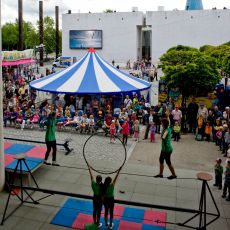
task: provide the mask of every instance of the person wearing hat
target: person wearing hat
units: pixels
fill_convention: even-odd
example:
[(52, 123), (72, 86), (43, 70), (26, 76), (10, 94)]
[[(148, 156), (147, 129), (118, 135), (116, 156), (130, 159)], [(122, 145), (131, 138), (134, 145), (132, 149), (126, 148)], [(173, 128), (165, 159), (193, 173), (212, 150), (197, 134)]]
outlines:
[(213, 186), (219, 187), (218, 188), (220, 191), (222, 188), (222, 180), (223, 170), (223, 166), (221, 165), (222, 161), (220, 158), (217, 158), (215, 166), (215, 184)]
[(201, 114), (205, 120), (207, 119), (208, 115), (208, 110), (203, 102), (202, 101), (199, 105), (198, 114), (197, 112), (197, 116), (198, 118)]
[[(226, 166), (225, 175), (224, 185), (222, 198), (226, 198), (226, 201), (230, 201), (230, 161), (228, 161)], [(228, 191), (228, 195), (227, 197), (227, 193)]]

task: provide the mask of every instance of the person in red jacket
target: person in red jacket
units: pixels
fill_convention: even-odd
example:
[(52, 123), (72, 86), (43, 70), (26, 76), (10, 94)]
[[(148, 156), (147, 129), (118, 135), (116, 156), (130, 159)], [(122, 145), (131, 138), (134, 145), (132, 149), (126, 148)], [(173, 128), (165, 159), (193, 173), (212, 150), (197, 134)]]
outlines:
[(122, 139), (122, 141), (124, 145), (127, 145), (127, 141), (129, 133), (129, 129), (130, 129), (128, 121), (128, 118), (125, 118), (125, 120), (122, 126), (123, 141)]

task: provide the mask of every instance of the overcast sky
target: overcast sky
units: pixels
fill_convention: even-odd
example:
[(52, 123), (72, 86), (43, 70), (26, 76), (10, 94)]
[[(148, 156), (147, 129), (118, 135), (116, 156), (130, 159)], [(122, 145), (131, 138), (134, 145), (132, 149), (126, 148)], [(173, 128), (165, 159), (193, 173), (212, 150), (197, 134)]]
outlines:
[[(68, 10), (72, 10), (72, 13), (76, 13), (80, 12), (82, 13), (89, 12), (101, 12), (106, 9), (112, 9), (118, 12), (130, 12), (132, 7), (137, 7), (141, 11), (156, 11), (158, 8), (158, 6), (164, 6), (166, 10), (172, 10), (176, 8), (180, 10), (184, 10), (186, 4), (186, 0), (44, 0), (44, 15), (48, 15), (54, 17), (54, 8), (56, 5), (60, 6), (60, 12), (65, 14)], [(2, 23), (15, 21), (17, 17), (18, 13), (18, 0), (2, 0)], [(23, 0), (24, 9), (23, 10), (24, 16), (24, 20), (34, 23), (38, 20), (38, 10), (39, 0)], [(204, 9), (210, 9), (216, 7), (219, 9), (223, 9), (224, 6), (230, 8), (230, 0), (203, 0)]]

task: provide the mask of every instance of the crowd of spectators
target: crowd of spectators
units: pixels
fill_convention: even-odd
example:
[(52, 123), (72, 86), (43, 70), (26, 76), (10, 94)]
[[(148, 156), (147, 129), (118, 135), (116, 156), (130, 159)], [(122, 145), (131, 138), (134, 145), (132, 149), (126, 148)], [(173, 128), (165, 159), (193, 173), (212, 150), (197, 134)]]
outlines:
[[(56, 112), (57, 116), (57, 124), (58, 128), (64, 128), (69, 127), (80, 132), (94, 132), (100, 128), (109, 133), (110, 126), (113, 121), (116, 127), (116, 134), (121, 133), (123, 122), (128, 121), (129, 125), (129, 136), (134, 134), (136, 129), (136, 135), (135, 139), (137, 140), (137, 130), (139, 130), (139, 124), (146, 125), (144, 139), (148, 139), (149, 131), (154, 131), (159, 134), (161, 130), (161, 118), (168, 118), (173, 131), (173, 136), (175, 141), (179, 141), (181, 137), (181, 132), (187, 132), (194, 133), (197, 140), (213, 141), (219, 148), (226, 157), (230, 142), (230, 130), (229, 126), (230, 118), (230, 110), (228, 106), (222, 111), (216, 106), (208, 108), (202, 103), (197, 104), (194, 99), (189, 103), (186, 109), (181, 107), (170, 98), (167, 101), (161, 102), (154, 106), (151, 106), (143, 95), (134, 94), (133, 96), (126, 95), (122, 102), (120, 107), (114, 107), (113, 97), (103, 96), (90, 96), (66, 95), (63, 97), (57, 95), (51, 100), (45, 100), (41, 102), (36, 101), (37, 96), (36, 91), (29, 89), (28, 82), (36, 78), (31, 68), (24, 68), (21, 75), (14, 72), (7, 71), (3, 77), (3, 90), (4, 94), (3, 103), (3, 110), (4, 126), (11, 125), (24, 129), (26, 127), (33, 128), (36, 124), (42, 131), (45, 127), (44, 125), (48, 115), (52, 112)], [(137, 119), (138, 124), (134, 124)], [(152, 141), (154, 140), (152, 134)]]

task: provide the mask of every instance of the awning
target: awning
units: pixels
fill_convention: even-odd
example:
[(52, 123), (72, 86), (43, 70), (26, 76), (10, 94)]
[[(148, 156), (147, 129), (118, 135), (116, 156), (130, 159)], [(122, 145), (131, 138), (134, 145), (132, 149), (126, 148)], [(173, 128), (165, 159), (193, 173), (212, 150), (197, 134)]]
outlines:
[(20, 59), (22, 60), (10, 61), (2, 61), (2, 66), (15, 66), (27, 64), (31, 64), (36, 62), (35, 60), (31, 59)]

